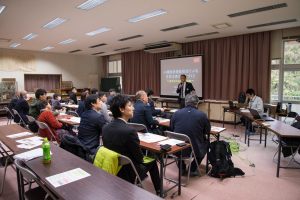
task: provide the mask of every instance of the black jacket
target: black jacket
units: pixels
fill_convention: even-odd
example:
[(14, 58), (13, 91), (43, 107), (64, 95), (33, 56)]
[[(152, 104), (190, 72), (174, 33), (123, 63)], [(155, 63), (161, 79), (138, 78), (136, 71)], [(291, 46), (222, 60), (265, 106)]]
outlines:
[[(23, 98), (19, 98), (15, 106), (15, 110), (18, 111), (19, 114), (23, 120), (27, 125), (28, 121), (26, 114), (27, 116), (29, 113), (29, 105), (27, 101)], [(16, 115), (14, 119), (15, 122), (18, 123), (20, 121), (19, 116)]]
[[(103, 145), (107, 148), (111, 150), (126, 156), (131, 159), (136, 168), (139, 173), (146, 173), (143, 168), (143, 155), (140, 146), (140, 142), (136, 130), (128, 126), (126, 122), (120, 119), (115, 119), (110, 123), (105, 125), (102, 130), (103, 136)], [(118, 176), (134, 184), (135, 175), (130, 165), (124, 165), (118, 174)]]
[(70, 92), (69, 95), (70, 98), (74, 103), (75, 104), (77, 105), (78, 103), (76, 94), (72, 92)]
[[(193, 83), (187, 82), (186, 81), (185, 95), (189, 94), (190, 93), (195, 90), (192, 84)], [(179, 98), (181, 98), (182, 91), (180, 87), (182, 83), (179, 83), (177, 88), (176, 93), (180, 94), (179, 95)]]

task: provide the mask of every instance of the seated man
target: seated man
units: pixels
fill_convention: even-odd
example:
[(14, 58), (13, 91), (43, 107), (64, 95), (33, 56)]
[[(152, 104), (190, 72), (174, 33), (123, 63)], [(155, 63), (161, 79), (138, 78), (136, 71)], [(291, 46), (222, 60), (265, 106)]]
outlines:
[(81, 118), (80, 124), (78, 128), (78, 138), (81, 142), (84, 145), (89, 149), (92, 154), (94, 154), (100, 144), (100, 136), (102, 132), (102, 127), (105, 123), (105, 120), (102, 114), (97, 113), (100, 111), (102, 104), (101, 100), (99, 99), (98, 95), (94, 94), (89, 96), (88, 96), (85, 101), (85, 108), (86, 110), (82, 113)]
[(36, 120), (37, 118), (38, 117), (40, 113), (40, 108), (43, 101), (47, 102), (47, 98), (46, 94), (47, 94), (46, 90), (42, 89), (37, 89), (35, 93), (35, 96), (36, 98), (30, 106), (29, 113), (29, 115), (35, 118)]
[(20, 92), (18, 91), (17, 90), (15, 94), (8, 105), (9, 110), (12, 111), (12, 109), (15, 109), (16, 104), (18, 100), (20, 97)]
[(98, 92), (99, 97), (102, 102), (101, 113), (104, 117), (104, 118), (107, 123), (111, 122), (112, 119), (111, 118), (108, 113), (107, 104), (106, 105), (107, 99), (106, 94), (104, 92), (100, 92), (99, 94)]
[[(156, 192), (159, 193), (160, 189), (160, 184), (159, 173), (157, 165), (155, 161), (150, 162), (146, 164), (143, 161), (143, 155), (140, 146), (140, 142), (136, 130), (130, 127), (127, 122), (133, 115), (133, 111), (134, 109), (128, 97), (121, 95), (117, 95), (112, 99), (111, 103), (111, 109), (114, 119), (111, 123), (108, 124), (103, 127), (103, 143), (105, 147), (111, 150), (126, 156), (130, 158), (135, 166), (141, 178), (145, 177), (148, 170), (155, 188)], [(118, 176), (134, 184), (135, 178), (135, 174), (130, 165), (124, 165), (121, 169), (117, 175)]]
[[(37, 120), (41, 122), (42, 122), (46, 123), (54, 134), (55, 140), (59, 142), (60, 142), (58, 135), (64, 134), (68, 134), (69, 133), (67, 130), (63, 129), (63, 124), (58, 121), (52, 112), (52, 108), (50, 104), (48, 102), (44, 101), (40, 104), (38, 105), (40, 106), (39, 109), (41, 110), (41, 114), (39, 116)], [(50, 141), (52, 137), (52, 136), (50, 132), (48, 130), (44, 129), (45, 130), (40, 130), (40, 133), (39, 131), (41, 137), (47, 137)]]
[(76, 95), (77, 91), (76, 87), (72, 87), (72, 89), (70, 93), (69, 94), (70, 101), (71, 99), (73, 103), (77, 105), (78, 104), (77, 97)]
[(150, 132), (151, 129), (152, 131), (155, 130), (157, 125), (159, 124), (157, 120), (154, 120), (152, 116), (152, 112), (150, 106), (146, 104), (148, 104), (148, 97), (145, 91), (141, 90), (137, 92), (135, 98), (136, 98), (136, 102), (134, 104), (134, 112), (133, 117), (130, 121), (130, 122), (135, 123), (144, 124)]
[(153, 91), (150, 89), (148, 89), (147, 92), (148, 99), (148, 103), (150, 107), (152, 112), (152, 116), (155, 116), (163, 114), (161, 113), (164, 112), (164, 108), (156, 109), (155, 108), (154, 101), (152, 99)]
[(89, 93), (86, 91), (81, 93), (81, 98), (79, 102), (78, 103), (78, 107), (76, 111), (81, 118), (82, 113), (86, 110), (85, 107), (85, 100), (88, 95), (89, 97)]
[[(27, 101), (27, 93), (26, 91), (22, 91), (21, 93), (20, 91), (20, 95), (19, 98), (16, 103), (15, 108), (16, 112), (17, 110), (22, 119), (27, 125), (28, 121), (26, 114), (27, 116), (29, 113), (29, 105)], [(18, 123), (20, 122), (19, 116), (16, 115), (14, 119), (15, 122)]]
[(109, 94), (107, 98), (107, 105), (110, 106), (111, 101), (114, 96), (116, 96), (116, 92), (115, 89), (109, 89)]
[[(187, 135), (190, 139), (192, 143), (196, 156), (199, 166), (207, 151), (207, 146), (209, 141), (207, 141), (206, 136), (210, 131), (211, 127), (210, 123), (205, 113), (197, 109), (199, 100), (196, 94), (187, 94), (185, 101), (185, 107), (175, 112), (172, 117), (170, 123), (170, 127), (173, 132), (179, 133)], [(191, 175), (198, 175), (197, 165), (194, 160), (191, 165)], [(184, 162), (182, 162), (183, 175), (186, 172), (186, 166)], [(183, 156), (190, 156), (190, 151), (183, 151)]]

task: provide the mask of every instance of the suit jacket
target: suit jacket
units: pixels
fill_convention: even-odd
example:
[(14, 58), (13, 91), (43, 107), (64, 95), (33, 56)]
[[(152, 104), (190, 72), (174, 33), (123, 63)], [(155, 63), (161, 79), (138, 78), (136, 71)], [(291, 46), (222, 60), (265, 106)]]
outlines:
[(157, 109), (155, 109), (155, 107), (154, 102), (150, 97), (148, 101), (152, 114), (152, 116), (156, 116), (162, 113), (162, 111)]
[[(190, 93), (195, 90), (192, 84), (193, 83), (187, 82), (186, 81), (185, 95), (189, 94)], [(176, 93), (180, 94), (179, 95), (179, 97), (180, 99), (182, 95), (182, 91), (180, 87), (181, 83), (180, 84), (179, 82), (178, 87), (176, 91)]]
[(177, 133), (185, 134), (186, 135), (190, 137), (196, 156), (197, 157), (202, 159), (205, 155), (207, 151), (207, 142), (205, 136), (205, 135), (209, 133), (211, 128), (210, 123), (206, 115), (206, 114), (191, 106), (188, 106), (182, 109), (181, 109), (174, 113), (172, 117), (170, 122), (170, 126), (171, 130)]
[(150, 130), (157, 128), (154, 126), (158, 125), (158, 122), (155, 120), (153, 120), (152, 113), (151, 109), (149, 105), (145, 105), (141, 100), (137, 100), (134, 105), (134, 111), (133, 118), (129, 121), (135, 123), (143, 124), (148, 128), (146, 129)]
[(53, 111), (54, 110), (58, 110), (62, 109), (62, 107), (60, 101), (55, 99), (51, 99), (51, 103)]
[[(103, 136), (103, 145), (107, 148), (111, 150), (126, 156), (130, 158), (135, 166), (139, 173), (145, 173), (143, 170), (143, 155), (140, 146), (140, 142), (136, 130), (132, 128), (124, 121), (120, 119), (115, 119), (110, 123), (105, 125), (102, 130)], [(119, 171), (118, 176), (134, 184), (135, 176), (134, 172), (130, 165), (126, 165)]]
[(86, 110), (85, 107), (85, 101), (80, 100), (78, 103), (78, 107), (76, 111), (81, 118), (82, 113)]
[(76, 94), (72, 92), (70, 92), (69, 95), (70, 98), (74, 103), (75, 104), (77, 105), (78, 103)]
[[(15, 111), (16, 109), (23, 120), (27, 125), (28, 121), (28, 120), (26, 116), (27, 115), (29, 114), (29, 105), (27, 101), (23, 98), (19, 98), (16, 103), (15, 107)], [(15, 122), (18, 123), (20, 121), (19, 116), (16, 115), (14, 119)]]
[(102, 132), (102, 128), (105, 123), (104, 117), (93, 109), (89, 110), (87, 110), (82, 113), (81, 118), (80, 124), (78, 128), (78, 139), (93, 153), (95, 153), (97, 149), (100, 144), (100, 136)]

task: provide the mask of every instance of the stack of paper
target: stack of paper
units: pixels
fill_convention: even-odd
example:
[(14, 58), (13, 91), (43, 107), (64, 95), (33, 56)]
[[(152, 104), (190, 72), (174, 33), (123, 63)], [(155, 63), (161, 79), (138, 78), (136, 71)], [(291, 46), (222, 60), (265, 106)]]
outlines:
[(152, 143), (161, 141), (167, 139), (167, 137), (162, 136), (150, 133), (138, 133), (138, 136), (141, 142), (142, 141), (148, 143)]
[(37, 136), (31, 137), (15, 141), (18, 143), (19, 143), (21, 144), (16, 146), (19, 148), (28, 149), (31, 149), (39, 146), (42, 145), (43, 141), (43, 138)]
[(71, 121), (75, 123), (80, 123), (80, 117), (71, 117), (70, 120)]
[(27, 132), (22, 132), (20, 133), (14, 134), (6, 136), (7, 137), (13, 139), (21, 137), (33, 135), (33, 133)]
[(174, 139), (169, 139), (159, 142), (160, 145), (163, 145), (168, 144), (172, 146), (177, 145), (175, 144), (185, 143), (185, 141)]
[(211, 126), (211, 131), (214, 132), (221, 132), (225, 130), (226, 128), (219, 127), (213, 126)]
[(26, 161), (39, 157), (41, 157), (43, 155), (43, 151), (42, 148), (38, 148), (33, 150), (32, 150), (19, 154), (15, 155), (14, 158), (14, 159), (18, 159)]
[(241, 107), (240, 111), (246, 113), (250, 113), (250, 110), (248, 109), (242, 109)]

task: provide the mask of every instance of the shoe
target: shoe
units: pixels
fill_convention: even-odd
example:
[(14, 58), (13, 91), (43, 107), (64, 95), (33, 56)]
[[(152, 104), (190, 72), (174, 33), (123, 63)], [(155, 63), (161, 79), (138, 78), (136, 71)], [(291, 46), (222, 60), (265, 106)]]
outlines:
[(191, 177), (200, 176), (200, 174), (198, 170), (194, 171), (191, 171), (190, 174)]

